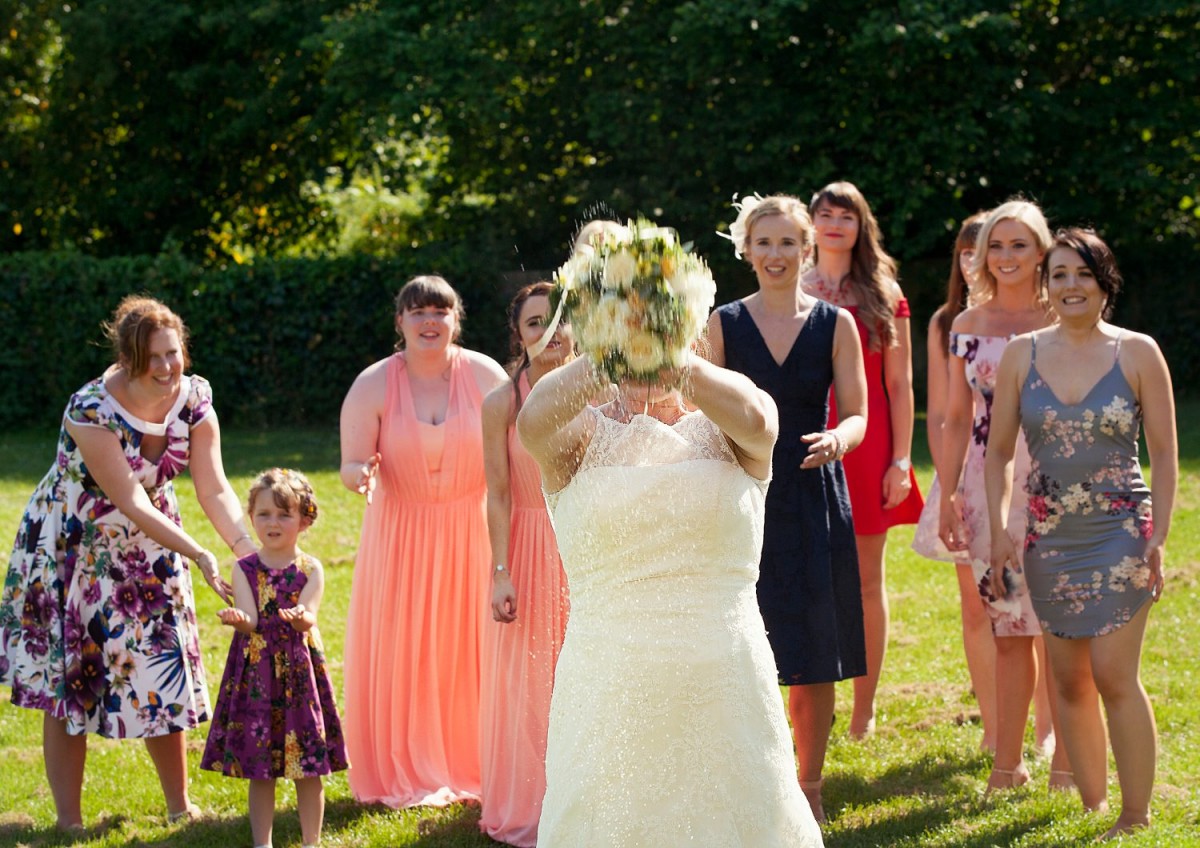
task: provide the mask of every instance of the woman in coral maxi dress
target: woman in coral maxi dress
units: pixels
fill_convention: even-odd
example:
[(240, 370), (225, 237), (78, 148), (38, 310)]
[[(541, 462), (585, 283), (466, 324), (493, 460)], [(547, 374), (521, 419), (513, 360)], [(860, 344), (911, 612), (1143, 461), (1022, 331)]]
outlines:
[(485, 624), (481, 701), (482, 786), (483, 790), (480, 829), (497, 841), (524, 848), (537, 845), (538, 824), (546, 782), (544, 764), (555, 667), (564, 638), (569, 607), (566, 579), (542, 490), (542, 479), (536, 463), (516, 437), (515, 420), (521, 405), (540, 378), (573, 356), (571, 325), (561, 322), (541, 347), (550, 312), (551, 283), (539, 281), (520, 290), (509, 309), (509, 325), (519, 357), (513, 364), (514, 378), (488, 395), (483, 404), (483, 435), (488, 484), (488, 517), (493, 556), (492, 621)]
[(485, 488), (480, 426), (480, 397), (505, 379), (504, 371), (492, 359), (453, 344), (462, 320), (459, 295), (440, 277), (418, 277), (406, 284), (396, 299), (402, 351), (365, 369), (352, 386), (342, 407), (342, 482), (367, 496), (345, 637), (345, 730), (351, 790), (358, 800), (400, 807), (447, 804), (480, 796), (479, 713), (481, 630), (487, 605), (489, 547), (484, 508)]

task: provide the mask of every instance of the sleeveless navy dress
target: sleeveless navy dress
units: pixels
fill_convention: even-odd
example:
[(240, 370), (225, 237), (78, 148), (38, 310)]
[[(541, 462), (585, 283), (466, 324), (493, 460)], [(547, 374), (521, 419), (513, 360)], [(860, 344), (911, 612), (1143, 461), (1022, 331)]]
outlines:
[(832, 682), (866, 674), (866, 662), (860, 579), (848, 489), (841, 461), (801, 471), (809, 447), (800, 436), (825, 429), (833, 374), (832, 351), (838, 309), (818, 300), (782, 365), (775, 361), (754, 321), (741, 300), (719, 307), (727, 368), (745, 374), (772, 397), (778, 406), (780, 431), (773, 455), (773, 475), (766, 499), (764, 543), (756, 592), (782, 686)]

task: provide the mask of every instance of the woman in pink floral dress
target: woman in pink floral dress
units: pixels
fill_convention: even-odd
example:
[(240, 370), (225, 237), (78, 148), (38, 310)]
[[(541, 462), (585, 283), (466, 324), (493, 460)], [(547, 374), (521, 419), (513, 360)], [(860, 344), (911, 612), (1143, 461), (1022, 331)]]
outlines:
[[(1029, 593), (1046, 639), (1062, 715), (1061, 730), (1084, 806), (1094, 810), (1106, 807), (1107, 759), (1099, 700), (1103, 700), (1121, 788), (1122, 812), (1105, 839), (1148, 825), (1157, 746), (1153, 711), (1139, 678), (1140, 653), (1150, 605), (1162, 595), (1164, 550), (1179, 473), (1172, 386), (1164, 359), (1153, 339), (1106, 323), (1121, 280), (1110, 248), (1091, 231), (1071, 229), (1058, 232), (1042, 276), (1060, 323), (1015, 340), (1004, 353), (997, 379), (986, 478), (992, 531), (992, 582), (997, 588), (1019, 562), (1018, 546), (1007, 531), (1005, 503), (1014, 484), (1007, 470), (1021, 429), (1033, 460), (1027, 477), (1028, 521), (1023, 547)], [(1141, 472), (1138, 454), (1139, 427), (1144, 427), (1155, 483), (1153, 500)]]
[[(1025, 729), (1038, 678), (1037, 639), (1041, 634), (1020, 569), (1013, 570), (1004, 594), (991, 591), (988, 573), (991, 544), (983, 485), (983, 468), (988, 439), (995, 370), (1004, 349), (1013, 336), (1049, 325), (1052, 319), (1038, 294), (1037, 275), (1051, 236), (1041, 211), (1032, 203), (1018, 200), (1005, 203), (990, 213), (980, 233), (972, 271), (974, 305), (958, 315), (952, 325), (949, 373), (950, 391), (937, 474), (944, 483), (939, 534), (951, 551), (968, 550), (977, 583), (989, 613), (996, 645), (996, 754), (988, 785), (992, 790), (1020, 785), (1030, 778), (1022, 759)], [(1071, 787), (1070, 768), (1063, 751), (1054, 752), (1052, 786)], [(1015, 497), (1009, 532), (1022, 532), (1024, 503)], [(1028, 456), (1020, 448), (1016, 459), (1018, 480), (1027, 471)], [(1039, 740), (1049, 737), (1045, 722)]]

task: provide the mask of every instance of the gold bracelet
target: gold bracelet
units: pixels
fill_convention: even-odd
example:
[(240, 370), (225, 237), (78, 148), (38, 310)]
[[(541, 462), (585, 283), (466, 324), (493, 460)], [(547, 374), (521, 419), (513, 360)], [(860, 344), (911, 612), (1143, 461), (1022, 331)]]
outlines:
[(252, 540), (251, 534), (247, 532), (248, 533), (244, 533), (229, 544), (230, 549), (235, 552), (236, 546), (239, 543), (244, 540)]

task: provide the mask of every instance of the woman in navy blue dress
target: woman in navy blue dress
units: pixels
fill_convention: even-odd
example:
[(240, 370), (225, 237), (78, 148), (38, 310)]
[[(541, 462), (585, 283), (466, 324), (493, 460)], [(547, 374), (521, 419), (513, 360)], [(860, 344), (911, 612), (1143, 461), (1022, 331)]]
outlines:
[[(794, 197), (779, 195), (742, 201), (738, 220), (730, 228), (736, 252), (750, 261), (758, 281), (758, 292), (715, 310), (708, 323), (713, 362), (748, 375), (777, 402), (781, 430), (773, 456), (773, 478), (766, 501), (765, 535), (758, 586), (759, 603), (775, 657), (780, 683), (789, 687), (788, 703), (798, 760), (799, 780), (818, 821), (824, 821), (821, 793), (822, 772), (834, 710), (836, 681), (864, 675), (866, 666), (860, 581), (849, 496), (840, 458), (860, 443), (865, 432), (866, 388), (861, 344), (852, 315), (808, 295), (799, 286), (799, 273), (813, 244), (812, 224), (804, 204)], [(841, 414), (837, 427), (826, 429), (831, 385)]]

